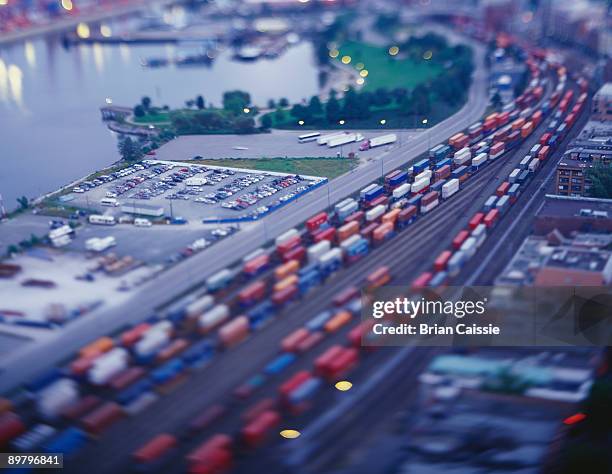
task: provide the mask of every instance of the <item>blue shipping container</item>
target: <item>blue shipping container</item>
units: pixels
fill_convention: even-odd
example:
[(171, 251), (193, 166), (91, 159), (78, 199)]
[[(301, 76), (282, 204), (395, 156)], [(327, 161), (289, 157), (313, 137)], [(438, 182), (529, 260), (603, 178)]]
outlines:
[(157, 384), (162, 384), (168, 381), (180, 373), (184, 368), (184, 364), (181, 358), (177, 358), (169, 361), (157, 369), (151, 372), (151, 377), (153, 381)]
[(381, 186), (377, 186), (377, 187), (365, 193), (364, 198), (365, 201), (371, 201), (384, 193), (384, 188)]
[(128, 405), (139, 397), (144, 393), (150, 390), (153, 385), (151, 381), (147, 378), (139, 381), (133, 384), (119, 393), (116, 397), (117, 403), (124, 405)]
[(466, 166), (462, 166), (456, 169), (451, 172), (451, 177), (454, 178), (458, 178), (463, 176), (467, 173), (468, 169), (468, 167)]
[(413, 165), (413, 172), (415, 175), (429, 168), (429, 159), (425, 159), (420, 161)]
[(71, 427), (66, 429), (42, 445), (42, 451), (46, 453), (62, 453), (65, 458), (70, 458), (76, 454), (87, 442), (87, 434), (81, 430), (74, 427)]
[(321, 330), (325, 324), (332, 316), (332, 312), (328, 310), (324, 310), (305, 324), (305, 326), (310, 332)]
[(295, 354), (291, 353), (286, 353), (277, 357), (264, 368), (264, 373), (271, 375), (278, 374), (290, 365), (296, 360)]
[(184, 351), (181, 357), (185, 364), (192, 366), (202, 364), (210, 360), (214, 356), (215, 350), (214, 344), (211, 340), (205, 339), (206, 340), (198, 341)]
[(290, 393), (289, 398), (289, 402), (292, 404), (298, 404), (312, 397), (317, 390), (322, 386), (322, 382), (320, 378), (310, 378), (297, 387), (294, 391)]

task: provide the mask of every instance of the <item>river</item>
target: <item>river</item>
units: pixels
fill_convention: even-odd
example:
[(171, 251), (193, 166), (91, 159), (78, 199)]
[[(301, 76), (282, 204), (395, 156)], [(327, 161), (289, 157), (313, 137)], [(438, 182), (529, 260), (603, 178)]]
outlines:
[(186, 100), (202, 94), (208, 102), (220, 105), (223, 91), (236, 89), (247, 90), (256, 105), (265, 105), (269, 98), (287, 97), (292, 102), (318, 93), (318, 81), (312, 45), (306, 41), (290, 48), (278, 58), (246, 63), (232, 60), (230, 51), (222, 52), (210, 67), (188, 67), (142, 68), (142, 58), (174, 56), (182, 48), (172, 45), (81, 45), (65, 50), (57, 34), (44, 37), (0, 48), (0, 192), (8, 209), (16, 208), (18, 196), (34, 198), (117, 161), (116, 138), (102, 124), (99, 109), (109, 97), (114, 104), (134, 106), (144, 94), (150, 96), (156, 105), (182, 106)]

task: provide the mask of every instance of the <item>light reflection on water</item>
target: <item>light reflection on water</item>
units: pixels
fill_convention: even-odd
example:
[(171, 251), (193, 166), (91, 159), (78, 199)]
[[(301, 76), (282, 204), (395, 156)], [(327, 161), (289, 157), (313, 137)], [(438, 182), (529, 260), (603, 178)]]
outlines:
[(154, 104), (178, 106), (200, 94), (210, 103), (221, 105), (222, 92), (239, 88), (250, 92), (255, 104), (265, 106), (268, 99), (284, 97), (297, 101), (310, 96), (319, 90), (311, 43), (302, 43), (287, 50), (280, 58), (247, 63), (233, 62), (230, 50), (220, 54), (211, 67), (172, 67), (149, 69), (140, 66), (143, 59), (154, 57), (163, 58), (203, 51), (195, 46), (170, 45), (122, 46), (82, 45), (65, 51), (58, 37), (48, 37), (3, 47), (0, 51), (0, 131), (1, 154), (0, 190), (8, 207), (15, 207), (16, 198), (22, 195), (33, 197), (52, 190), (92, 171), (112, 163), (118, 159), (115, 137), (101, 124), (99, 108), (109, 96), (114, 104), (134, 106), (144, 94), (150, 96)]

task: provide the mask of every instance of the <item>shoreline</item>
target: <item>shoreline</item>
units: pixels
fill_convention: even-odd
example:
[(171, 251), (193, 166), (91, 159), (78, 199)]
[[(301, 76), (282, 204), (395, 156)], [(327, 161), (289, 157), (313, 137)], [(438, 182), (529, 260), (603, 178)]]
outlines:
[(22, 30), (5, 34), (0, 37), (0, 46), (7, 45), (29, 39), (49, 34), (70, 30), (80, 23), (96, 22), (118, 17), (134, 14), (146, 8), (153, 6), (164, 6), (179, 3), (181, 2), (177, 0), (135, 0), (132, 4), (118, 7), (114, 7), (110, 10), (98, 11), (73, 17), (57, 20), (50, 24), (35, 26), (26, 30)]

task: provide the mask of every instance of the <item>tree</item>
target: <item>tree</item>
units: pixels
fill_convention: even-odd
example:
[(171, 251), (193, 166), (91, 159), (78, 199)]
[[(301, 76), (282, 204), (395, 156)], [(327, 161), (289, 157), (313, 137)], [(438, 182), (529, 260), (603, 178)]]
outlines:
[(195, 103), (198, 109), (200, 110), (204, 109), (205, 105), (205, 103), (204, 99), (202, 95), (198, 95), (196, 99)]
[(320, 100), (318, 96), (314, 95), (315, 96), (312, 96), (309, 102), (308, 108), (310, 112), (311, 115), (318, 115), (322, 114), (323, 110), (323, 108)]
[(286, 115), (283, 109), (279, 108), (277, 108), (277, 109), (274, 113), (274, 119), (277, 124), (284, 122), (286, 119)]
[(373, 100), (375, 105), (383, 107), (389, 105), (391, 102), (391, 96), (386, 88), (378, 88), (374, 93)]
[(400, 87), (398, 88), (392, 89), (391, 94), (393, 98), (398, 105), (402, 103), (403, 99), (408, 95), (408, 91), (406, 88)]
[(237, 90), (232, 91), (228, 91), (223, 94), (223, 108), (235, 114), (242, 113), (243, 109), (247, 107), (250, 104), (251, 100), (249, 93), (243, 91)]
[(289, 100), (286, 98), (284, 97), (279, 100), (279, 106), (284, 108), (289, 106)]
[(590, 196), (592, 197), (608, 199), (612, 198), (612, 166), (597, 165), (587, 171), (587, 177), (591, 182)]
[(141, 100), (141, 104), (144, 110), (147, 111), (150, 107), (152, 102), (150, 98), (148, 96), (144, 96)]
[(340, 117), (341, 108), (339, 102), (333, 94), (333, 97), (330, 93), (330, 97), (326, 105), (326, 118), (329, 123), (334, 123), (338, 121)]
[(189, 109), (194, 107), (195, 105), (195, 101), (191, 99), (187, 100), (185, 102), (186, 107), (189, 108)]
[(300, 120), (309, 121), (312, 117), (311, 113), (309, 108), (304, 106), (300, 104), (295, 104), (292, 108), (290, 114), (298, 120)]
[(236, 133), (242, 134), (253, 133), (255, 130), (255, 122), (253, 118), (247, 117), (239, 117), (234, 121), (234, 126)]
[(133, 110), (134, 116), (137, 117), (144, 117), (145, 115), (145, 110), (143, 106), (141, 105), (136, 105)]
[(25, 196), (21, 196), (23, 197), (17, 198), (17, 201), (21, 209), (24, 210), (28, 209), (29, 205), (29, 201), (27, 197)]
[(261, 119), (261, 128), (265, 130), (269, 130), (272, 126), (273, 122), (272, 118), (270, 114), (265, 114)]
[(142, 158), (143, 154), (141, 148), (133, 141), (131, 137), (127, 137), (119, 141), (118, 146), (119, 152), (122, 158), (126, 161), (135, 161)]
[(424, 85), (420, 84), (413, 90), (412, 95), (414, 106), (414, 112), (419, 115), (424, 115), (429, 113), (431, 109), (429, 94), (428, 88)]
[(267, 104), (269, 109), (275, 109), (276, 107), (276, 103), (274, 99), (269, 99)]

